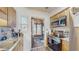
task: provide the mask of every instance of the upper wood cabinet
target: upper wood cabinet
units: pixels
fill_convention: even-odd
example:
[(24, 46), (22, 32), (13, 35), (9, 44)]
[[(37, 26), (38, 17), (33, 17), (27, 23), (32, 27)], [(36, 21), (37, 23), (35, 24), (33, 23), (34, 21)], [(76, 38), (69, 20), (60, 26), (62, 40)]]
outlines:
[(15, 12), (14, 8), (10, 7), (6, 8), (8, 7), (0, 7), (0, 24), (1, 28), (3, 26), (15, 27), (16, 25), (16, 10)]
[(51, 28), (56, 27), (69, 27), (70, 26), (69, 19), (69, 10), (71, 9), (68, 8), (64, 10), (51, 17), (50, 16), (50, 20), (51, 26), (50, 25)]
[(7, 14), (7, 7), (0, 7), (0, 11), (4, 13), (5, 14)]
[(62, 12), (58, 14), (58, 18), (62, 17), (66, 15), (65, 11)]
[(16, 25), (16, 10), (15, 12), (14, 8), (10, 7), (9, 9), (8, 7), (8, 26), (13, 27), (17, 26)]
[(57, 20), (58, 19), (58, 15), (54, 15), (54, 16), (50, 18), (53, 20)]
[(3, 7), (0, 7), (0, 26), (2, 27), (3, 26), (7, 26), (7, 8)]

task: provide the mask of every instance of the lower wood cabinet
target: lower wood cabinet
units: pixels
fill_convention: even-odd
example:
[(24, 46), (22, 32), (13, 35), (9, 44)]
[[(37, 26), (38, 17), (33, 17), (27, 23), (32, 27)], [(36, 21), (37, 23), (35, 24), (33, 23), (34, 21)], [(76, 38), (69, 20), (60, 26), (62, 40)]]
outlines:
[(12, 50), (15, 51), (23, 51), (23, 39), (22, 39), (18, 42), (17, 46)]
[(69, 51), (69, 42), (65, 40), (62, 40), (62, 51)]
[(7, 26), (7, 8), (3, 7), (0, 7), (0, 26), (2, 27), (3, 26)]

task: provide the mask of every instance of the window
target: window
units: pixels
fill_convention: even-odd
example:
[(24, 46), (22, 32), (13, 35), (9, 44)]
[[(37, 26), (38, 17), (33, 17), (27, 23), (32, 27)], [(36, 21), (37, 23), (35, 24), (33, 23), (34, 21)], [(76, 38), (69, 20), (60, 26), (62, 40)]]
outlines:
[(21, 28), (22, 29), (28, 28), (27, 27), (27, 17), (25, 16), (21, 16), (20, 24)]
[(40, 32), (42, 32), (42, 28), (41, 30), (42, 26), (41, 24), (37, 24), (37, 34), (39, 35), (43, 34)]

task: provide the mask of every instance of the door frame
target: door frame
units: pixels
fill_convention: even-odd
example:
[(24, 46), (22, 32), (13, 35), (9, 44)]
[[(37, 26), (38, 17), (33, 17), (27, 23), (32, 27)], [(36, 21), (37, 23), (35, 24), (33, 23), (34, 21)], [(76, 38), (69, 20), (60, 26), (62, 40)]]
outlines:
[[(33, 48), (33, 42), (32, 38), (33, 40), (32, 33), (33, 33), (32, 30), (32, 19), (37, 17), (31, 17), (31, 48)], [(44, 21), (45, 20), (40, 18), (43, 22), (44, 31), (45, 31)], [(42, 38), (44, 39), (45, 36)], [(44, 33), (42, 34), (46, 35)], [(39, 19), (38, 17), (37, 19)], [(43, 43), (43, 45), (44, 45), (44, 44)], [(37, 47), (36, 46), (36, 48), (37, 48)]]

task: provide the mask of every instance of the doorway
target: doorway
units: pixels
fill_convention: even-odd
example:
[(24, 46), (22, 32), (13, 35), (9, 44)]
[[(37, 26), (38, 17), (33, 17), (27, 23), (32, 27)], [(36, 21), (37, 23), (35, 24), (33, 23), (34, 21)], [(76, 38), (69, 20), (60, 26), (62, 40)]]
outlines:
[(40, 47), (44, 45), (44, 24), (43, 20), (38, 18), (33, 18), (32, 16), (31, 21), (31, 34), (32, 38), (31, 36), (32, 40), (32, 48), (35, 48)]

